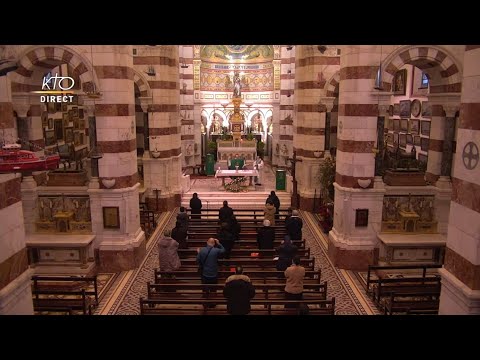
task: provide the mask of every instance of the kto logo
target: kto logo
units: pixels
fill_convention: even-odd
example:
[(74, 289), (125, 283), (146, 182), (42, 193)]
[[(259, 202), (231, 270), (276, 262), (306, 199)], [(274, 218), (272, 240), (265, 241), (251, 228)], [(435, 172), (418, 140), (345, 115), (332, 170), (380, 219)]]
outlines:
[[(54, 77), (50, 73), (43, 77), (42, 86), (42, 91), (35, 91), (35, 93), (46, 94), (50, 95), (41, 95), (39, 100), (43, 103), (54, 102), (52, 103), (63, 102), (73, 102), (73, 95), (64, 95), (67, 93), (72, 93), (71, 89), (74, 87), (75, 83), (74, 79), (72, 77), (64, 76), (60, 76), (56, 73)], [(53, 95), (55, 94), (63, 94), (61, 95)]]

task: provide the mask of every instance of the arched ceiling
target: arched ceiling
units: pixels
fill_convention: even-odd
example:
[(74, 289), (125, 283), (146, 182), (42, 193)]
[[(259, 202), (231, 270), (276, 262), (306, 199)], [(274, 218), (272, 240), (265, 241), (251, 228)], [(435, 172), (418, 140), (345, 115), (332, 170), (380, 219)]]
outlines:
[(274, 59), (274, 49), (272, 45), (202, 45), (200, 51), (200, 57), (202, 61), (214, 63), (261, 63), (271, 61)]

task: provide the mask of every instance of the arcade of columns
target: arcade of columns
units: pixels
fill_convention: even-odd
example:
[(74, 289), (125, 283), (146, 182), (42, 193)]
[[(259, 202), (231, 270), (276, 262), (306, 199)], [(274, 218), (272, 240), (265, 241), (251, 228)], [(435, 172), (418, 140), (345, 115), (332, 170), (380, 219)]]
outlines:
[[(284, 159), (275, 153), (276, 144), (285, 145), (290, 156), (295, 149), (300, 160), (296, 169), (300, 208), (312, 212), (315, 192), (319, 193), (319, 167), (331, 148), (336, 147), (335, 215), (333, 228), (329, 235), (329, 257), (337, 267), (348, 269), (364, 269), (378, 258), (378, 233), (382, 218), (383, 197), (387, 190), (381, 178), (375, 175), (375, 158), (372, 152), (378, 141), (377, 121), (387, 121), (394, 73), (406, 64), (411, 64), (431, 74), (429, 101), (433, 106), (426, 178), (434, 185), (429, 189), (435, 196), (435, 206), (439, 232), (447, 235), (447, 247), (442, 277), (441, 314), (471, 314), (480, 312), (480, 273), (479, 232), (473, 224), (479, 223), (480, 202), (476, 196), (480, 182), (478, 158), (463, 149), (478, 149), (480, 142), (479, 123), (474, 117), (479, 110), (480, 48), (475, 46), (346, 46), (321, 52), (317, 46), (295, 46), (292, 50), (283, 45), (280, 49), (280, 89), (278, 99), (272, 102), (273, 128), (272, 165), (284, 165)], [(29, 95), (43, 75), (38, 69), (47, 64), (68, 63), (83, 84), (94, 84), (102, 96), (94, 99), (85, 96), (82, 101), (89, 112), (89, 123), (95, 125), (89, 140), (103, 156), (98, 162), (98, 178), (92, 177), (86, 190), (89, 195), (96, 262), (102, 270), (117, 271), (136, 268), (144, 257), (146, 238), (140, 226), (138, 201), (140, 184), (137, 171), (136, 114), (143, 112), (148, 128), (148, 146), (142, 158), (144, 176), (145, 200), (152, 209), (156, 196), (154, 189), (161, 190), (160, 210), (170, 210), (179, 205), (186, 181), (181, 171), (185, 140), (200, 141), (201, 107), (194, 99), (194, 46), (139, 46), (134, 57), (133, 46), (18, 46), (16, 57), (21, 65), (18, 70), (0, 78), (0, 124), (5, 138), (18, 136), (15, 117), (27, 123), (28, 141), (44, 147), (38, 99)], [(31, 313), (30, 277), (33, 271), (28, 266), (25, 236), (34, 232), (38, 192), (36, 178), (0, 174), (0, 217), (5, 225), (0, 228), (0, 313)], [(103, 206), (119, 207), (121, 228), (114, 231), (103, 228), (102, 211)], [(369, 210), (369, 227), (354, 227), (355, 210), (359, 208)], [(380, 58), (383, 66), (383, 91), (373, 90)], [(155, 68), (155, 77), (144, 76), (146, 67)], [(450, 151), (455, 137), (455, 121), (458, 125), (455, 152)], [(367, 188), (359, 187), (358, 179), (371, 181)], [(108, 189), (103, 183), (114, 178), (114, 185)], [(153, 149), (156, 153), (155, 159), (150, 153)]]

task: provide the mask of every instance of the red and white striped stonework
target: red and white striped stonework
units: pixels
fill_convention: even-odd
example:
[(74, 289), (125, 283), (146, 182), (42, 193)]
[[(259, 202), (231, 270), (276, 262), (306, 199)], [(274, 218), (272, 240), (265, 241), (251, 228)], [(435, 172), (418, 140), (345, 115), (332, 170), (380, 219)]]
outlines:
[(0, 142), (13, 143), (17, 137), (17, 133), (15, 125), (15, 121), (14, 117), (11, 92), (11, 87), (10, 80), (8, 76), (2, 76), (0, 79), (0, 127), (1, 131), (0, 136)]
[(340, 76), (340, 83), (337, 150), (336, 175), (336, 182), (339, 186), (349, 188), (359, 188), (358, 179), (371, 179), (370, 187), (374, 186), (373, 182), (375, 162), (372, 149), (375, 145), (377, 133), (378, 102), (372, 95), (375, 77), (379, 60), (380, 46), (352, 46), (342, 49)]
[[(292, 47), (282, 46), (280, 49), (280, 89), (279, 120), (277, 124), (274, 117), (273, 128), (274, 140), (273, 149), (275, 149), (278, 143), (279, 149), (283, 149), (283, 145), (285, 145), (291, 157), (293, 146), (293, 137), (294, 109), (294, 101), (295, 97), (294, 84), (295, 75), (296, 71), (295, 66), (295, 61), (296, 47)], [(285, 166), (284, 159), (279, 155), (283, 155), (281, 151), (277, 154), (274, 150), (273, 164)]]
[(29, 270), (27, 251), (25, 244), (25, 236), (24, 219), (21, 198), (21, 176), (18, 174), (0, 174), (0, 217), (2, 221), (0, 229), (0, 315), (12, 314), (33, 314), (32, 297), (30, 287), (31, 270)]
[[(181, 131), (182, 149), (186, 149), (188, 145), (194, 143), (201, 144), (200, 117), (197, 118), (195, 124), (194, 117), (194, 92), (193, 88), (194, 84), (194, 75), (193, 60), (194, 52), (193, 45), (179, 46), (179, 65), (187, 66), (189, 67), (179, 67), (179, 77), (180, 111)], [(183, 165), (201, 164), (201, 160), (200, 156), (197, 156), (186, 159), (185, 156), (185, 150), (182, 150), (183, 158)]]
[[(327, 83), (325, 87), (326, 91), (326, 97), (334, 97), (333, 106), (330, 112), (330, 139), (329, 148), (335, 147), (337, 146), (338, 112), (338, 102), (339, 92), (340, 76), (340, 72), (338, 71), (334, 73), (334, 74)], [(329, 110), (327, 107), (327, 111)]]
[(162, 211), (180, 205), (181, 195), (181, 127), (179, 112), (180, 102), (180, 91), (178, 82), (179, 74), (179, 47), (173, 46), (162, 46), (139, 48), (133, 59), (135, 69), (140, 72), (144, 72), (149, 65), (155, 69), (155, 77), (148, 76), (148, 83), (152, 96), (152, 104), (148, 107), (149, 117), (149, 133), (150, 139), (149, 143), (150, 153), (156, 150), (156, 158), (144, 156), (144, 185), (147, 190), (145, 200), (150, 209), (156, 209), (156, 195), (151, 189), (158, 189), (162, 191), (160, 205)]
[[(104, 155), (99, 161), (99, 179), (115, 179), (114, 189), (128, 188), (138, 184), (135, 127), (135, 106), (131, 46), (93, 46), (93, 61), (100, 88), (103, 96), (96, 102), (95, 107), (97, 142), (97, 150)], [(101, 188), (105, 188), (104, 182), (100, 180)]]
[(448, 228), (448, 234), (444, 265), (442, 272), (442, 289), (440, 301), (440, 314), (480, 314), (480, 227), (480, 161), (479, 157), (480, 141), (480, 122), (479, 118), (480, 110), (480, 45), (465, 46), (459, 126), (457, 137), (457, 147), (452, 178), (452, 198)]

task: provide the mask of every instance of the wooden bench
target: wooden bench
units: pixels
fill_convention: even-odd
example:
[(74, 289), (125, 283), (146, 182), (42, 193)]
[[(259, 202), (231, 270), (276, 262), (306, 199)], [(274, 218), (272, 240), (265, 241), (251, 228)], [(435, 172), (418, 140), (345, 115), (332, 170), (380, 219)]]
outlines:
[[(235, 243), (234, 247), (242, 249), (258, 249), (258, 244), (256, 240), (251, 239), (247, 240), (241, 240)], [(194, 239), (187, 239), (187, 246), (190, 248), (201, 248), (206, 246), (206, 242), (208, 237), (201, 239), (196, 238)], [(305, 240), (295, 240), (291, 242), (298, 247), (297, 248), (301, 249), (305, 249)], [(274, 248), (278, 248), (281, 244), (281, 240), (274, 239)]]
[[(370, 285), (378, 283), (379, 279), (388, 276), (389, 273), (397, 273), (398, 275), (399, 270), (405, 270), (408, 272), (415, 271), (413, 272), (418, 272), (419, 276), (423, 277), (423, 278), (427, 277), (427, 271), (437, 269), (442, 267), (442, 265), (410, 265), (396, 266), (392, 265), (390, 266), (370, 265), (368, 268), (366, 284), (366, 289), (367, 295), (370, 291)], [(375, 278), (373, 277), (375, 274)]]
[[(253, 268), (270, 268), (275, 269), (277, 261), (272, 258), (271, 259), (259, 258), (236, 258), (232, 257), (229, 259), (218, 259), (218, 264), (221, 266), (234, 267), (240, 264), (245, 270)], [(194, 268), (198, 268), (198, 264), (195, 258), (190, 258), (186, 259), (181, 259), (181, 268), (187, 268), (189, 267)], [(307, 270), (314, 270), (315, 266), (315, 258), (307, 258), (309, 259), (302, 258), (300, 264)]]
[(405, 314), (438, 314), (440, 293), (440, 287), (438, 290), (432, 291), (414, 292), (396, 293), (392, 293), (389, 298), (386, 299), (384, 305), (384, 315), (391, 315), (400, 313)]
[[(245, 218), (262, 219), (263, 221), (264, 213), (264, 209), (233, 209), (234, 214), (238, 220)], [(202, 214), (201, 212), (202, 218), (200, 219), (190, 219), (193, 221), (199, 221), (208, 219), (214, 220), (218, 220), (219, 209), (202, 209)], [(279, 221), (283, 221), (288, 213), (287, 209), (280, 209), (278, 215)], [(186, 211), (191, 216), (191, 209), (187, 208)]]
[(98, 287), (96, 275), (88, 277), (78, 276), (41, 276), (37, 275), (32, 277), (32, 292), (35, 311), (59, 311), (68, 309), (73, 310), (82, 310), (84, 314), (91, 313), (92, 307), (98, 306)]
[[(258, 250), (252, 249), (238, 248), (236, 243), (234, 248), (231, 252), (231, 258), (267, 258), (274, 259), (272, 258), (278, 255), (275, 249), (268, 249)], [(197, 250), (193, 248), (191, 249), (178, 249), (178, 254), (181, 259), (192, 257), (190, 258), (196, 258), (197, 254)], [(309, 248), (305, 249), (303, 248), (297, 250), (297, 255), (303, 258), (310, 258), (311, 252)]]
[[(179, 270), (172, 272), (163, 272), (158, 269), (154, 269), (154, 280), (156, 284), (165, 283), (189, 283), (193, 284), (202, 282), (197, 270)], [(248, 276), (253, 284), (281, 283), (285, 284), (284, 271), (268, 270), (255, 270), (249, 269), (243, 272)], [(320, 284), (321, 272), (320, 270), (307, 270), (305, 274), (304, 283), (305, 284), (315, 283)], [(219, 283), (224, 283), (227, 277), (233, 274), (235, 272), (223, 270), (219, 270), (218, 275), (218, 279)]]
[[(164, 298), (175, 299), (198, 299), (205, 298), (214, 299), (218, 298), (223, 299), (223, 292), (224, 284), (185, 284), (181, 283), (177, 284), (174, 283), (162, 284), (147, 283), (147, 299), (160, 299)], [(279, 284), (254, 284), (256, 292), (254, 299), (273, 299), (285, 297), (285, 284), (277, 283)], [(327, 296), (327, 282), (319, 284), (304, 284), (303, 296), (308, 299), (313, 298), (322, 300), (326, 300)]]
[[(140, 298), (140, 315), (227, 315), (226, 305), (227, 303), (225, 299), (158, 299), (152, 300)], [(262, 299), (253, 299), (250, 301), (251, 307), (250, 315), (298, 315), (298, 309), (294, 308), (285, 308), (286, 305), (294, 305), (298, 306), (302, 304), (309, 306), (309, 315), (335, 315), (335, 297), (329, 300), (308, 299), (300, 300)]]
[(71, 315), (73, 310), (81, 311), (85, 315), (92, 315), (92, 309), (95, 305), (94, 301), (90, 297), (88, 292), (83, 289), (80, 291), (56, 290), (32, 290), (33, 300), (33, 305), (34, 311), (39, 311), (66, 312)]
[(441, 279), (438, 275), (437, 277), (417, 277), (395, 278), (380, 278), (372, 291), (372, 299), (380, 303), (382, 298), (394, 294), (398, 295), (406, 293), (416, 293), (420, 295), (426, 292), (440, 292), (441, 283)]

